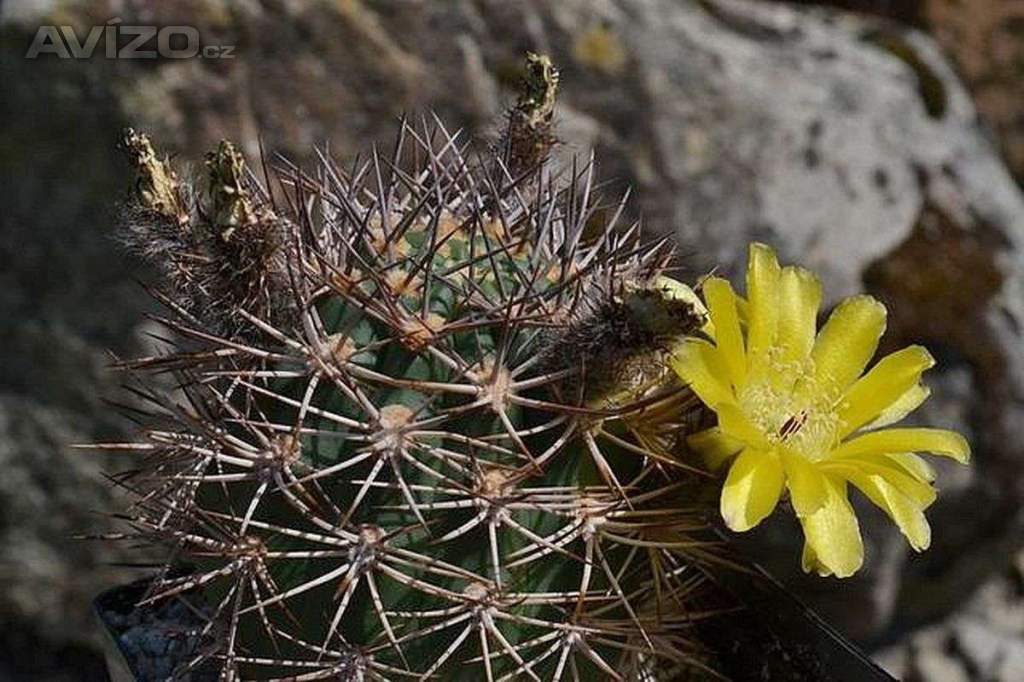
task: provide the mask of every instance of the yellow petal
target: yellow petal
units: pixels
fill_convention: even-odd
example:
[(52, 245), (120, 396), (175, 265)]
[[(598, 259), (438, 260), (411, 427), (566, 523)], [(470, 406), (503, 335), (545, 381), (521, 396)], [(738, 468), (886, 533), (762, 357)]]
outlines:
[(863, 434), (841, 444), (829, 454), (829, 459), (883, 455), (896, 452), (925, 452), (949, 457), (963, 464), (969, 462), (970, 448), (965, 438), (958, 433), (944, 429), (924, 428), (890, 428)]
[(740, 321), (741, 329), (746, 330), (748, 326), (749, 314), (749, 304), (747, 300), (741, 296), (737, 295), (737, 310)]
[(747, 373), (747, 359), (736, 306), (736, 297), (731, 286), (726, 280), (716, 277), (710, 277), (703, 283), (703, 290), (715, 331), (715, 343), (724, 362), (728, 368), (733, 386), (742, 386)]
[(755, 376), (762, 376), (767, 367), (768, 353), (776, 338), (779, 309), (779, 296), (780, 268), (773, 249), (763, 244), (753, 242), (750, 246), (747, 272), (748, 322), (748, 371)]
[(894, 462), (908, 473), (919, 480), (927, 482), (933, 482), (937, 476), (935, 469), (925, 459), (914, 453), (892, 453), (884, 456), (889, 460)]
[(801, 455), (783, 449), (781, 456), (785, 471), (792, 504), (798, 516), (804, 516), (812, 514), (824, 504), (826, 497), (824, 476), (820, 473), (815, 465), (807, 460)]
[(702, 455), (708, 468), (712, 471), (718, 470), (726, 461), (740, 452), (744, 446), (742, 442), (725, 434), (717, 426), (689, 436), (686, 440), (687, 445), (692, 449)]
[(846, 482), (825, 475), (824, 483), (826, 494), (825, 502), (818, 510), (811, 514), (800, 518), (808, 545), (823, 571), (841, 578), (852, 576), (863, 564), (863, 545), (856, 517), (846, 495)]
[(740, 407), (733, 403), (725, 402), (711, 407), (717, 414), (720, 428), (724, 433), (757, 449), (768, 449), (769, 445), (763, 433), (747, 416)]
[(812, 352), (815, 370), (815, 384), (819, 389), (838, 396), (860, 375), (875, 352), (880, 338), (885, 329), (886, 308), (871, 296), (856, 296), (844, 300), (835, 309), (816, 339)]
[(833, 574), (819, 562), (810, 543), (805, 540), (803, 547), (801, 559), (802, 568), (805, 573), (816, 572), (819, 576), (826, 577)]
[(734, 400), (733, 394), (728, 385), (720, 379), (725, 376), (725, 370), (721, 366), (721, 361), (715, 348), (703, 340), (691, 339), (675, 348), (670, 364), (681, 380), (685, 384), (708, 406)]
[(887, 513), (900, 529), (912, 547), (920, 553), (929, 547), (931, 539), (931, 530), (921, 507), (882, 476), (858, 475), (850, 479), (873, 503)]
[(887, 457), (883, 456), (870, 459), (858, 458), (850, 458), (828, 461), (821, 464), (821, 470), (851, 480), (858, 476), (880, 476), (923, 509), (931, 505), (937, 497), (935, 489), (928, 483), (911, 474)]
[(868, 431), (897, 423), (919, 407), (930, 395), (930, 389), (922, 384), (917, 384), (909, 389), (876, 418), (862, 427)]
[(730, 468), (722, 491), (720, 507), (723, 518), (730, 529), (739, 532), (747, 531), (757, 525), (774, 510), (781, 494), (784, 479), (782, 467), (777, 456), (772, 453), (748, 448), (743, 451)]
[(878, 416), (917, 385), (923, 372), (935, 364), (933, 357), (923, 346), (916, 345), (908, 347), (884, 357), (866, 374), (855, 382), (846, 393), (837, 411), (837, 415), (843, 423), (838, 437), (844, 437)]
[(822, 291), (820, 280), (812, 273), (802, 268), (790, 266), (782, 269), (780, 281), (779, 310), (777, 341), (782, 350), (782, 360), (787, 361), (802, 360), (810, 354), (815, 339), (817, 313), (821, 303)]

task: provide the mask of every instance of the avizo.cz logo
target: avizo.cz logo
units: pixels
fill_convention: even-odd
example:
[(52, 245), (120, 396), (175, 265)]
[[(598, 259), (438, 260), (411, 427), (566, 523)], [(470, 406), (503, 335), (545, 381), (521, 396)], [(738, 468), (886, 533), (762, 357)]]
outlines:
[(88, 59), (99, 53), (108, 59), (185, 59), (197, 57), (212, 59), (234, 59), (234, 46), (220, 45), (203, 45), (197, 28), (189, 26), (124, 25), (121, 19), (114, 18), (105, 25), (94, 26), (83, 36), (79, 36), (72, 26), (41, 26), (37, 31), (25, 55), (29, 59), (35, 59), (41, 55), (52, 54), (65, 59)]

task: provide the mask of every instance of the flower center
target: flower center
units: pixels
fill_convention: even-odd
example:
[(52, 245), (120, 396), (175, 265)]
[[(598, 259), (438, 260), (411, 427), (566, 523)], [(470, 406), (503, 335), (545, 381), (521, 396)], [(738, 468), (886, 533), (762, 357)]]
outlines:
[(813, 376), (808, 368), (775, 360), (770, 363), (766, 377), (752, 381), (738, 391), (739, 405), (748, 418), (763, 432), (769, 443), (782, 445), (812, 461), (822, 459), (833, 446), (838, 428), (838, 419), (832, 406), (834, 402), (821, 391), (809, 386)]

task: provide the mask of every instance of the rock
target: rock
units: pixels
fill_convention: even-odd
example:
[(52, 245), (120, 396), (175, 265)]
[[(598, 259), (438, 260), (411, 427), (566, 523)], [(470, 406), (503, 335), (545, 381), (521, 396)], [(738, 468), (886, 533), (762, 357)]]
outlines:
[(903, 680), (906, 677), (909, 666), (909, 653), (906, 647), (898, 645), (884, 648), (876, 652), (873, 658), (885, 671), (897, 679)]
[(980, 671), (986, 676), (991, 674), (1004, 657), (1007, 644), (1013, 643), (1011, 638), (997, 636), (987, 624), (969, 619), (964, 619), (954, 624), (953, 630), (956, 641), (956, 645), (963, 656), (973, 669)]
[(966, 5), (938, 0), (927, 0), (922, 7), (922, 22), (934, 35), (938, 43), (951, 55), (971, 92), (981, 113), (996, 135), (1012, 170), (1018, 179), (1024, 178), (1024, 126), (1020, 120), (1018, 104), (1024, 91), (1024, 81), (1021, 77), (1021, 59), (1024, 55), (1024, 41), (1020, 29), (1024, 11), (1019, 5), (995, 0), (973, 1), (969, 11)]
[[(962, 600), (961, 605), (943, 621), (903, 635), (900, 642), (888, 646), (875, 654), (875, 660), (895, 674), (910, 682), (940, 682), (963, 679), (966, 670), (967, 679), (989, 682), (1015, 682), (1020, 680), (1024, 658), (1024, 593), (1021, 589), (1016, 568), (1010, 565), (1003, 571), (990, 578), (972, 594)], [(1010, 564), (1020, 560), (1011, 558)]]
[[(254, 155), (260, 146), (301, 160), (326, 139), (341, 160), (391, 138), (394, 116), (433, 107), (445, 121), (483, 134), (508, 95), (524, 49), (548, 50), (563, 69), (564, 98), (560, 115), (564, 157), (595, 150), (610, 200), (632, 183), (635, 209), (653, 231), (678, 236), (690, 277), (715, 264), (735, 278), (751, 238), (770, 241), (787, 261), (798, 261), (823, 273), (829, 302), (865, 289), (884, 299), (891, 310), (888, 346), (924, 341), (941, 358), (924, 422), (960, 428), (971, 435), (976, 460), (972, 469), (944, 468), (940, 501), (928, 512), (935, 528), (933, 548), (914, 557), (880, 513), (863, 511), (869, 564), (861, 576), (843, 583), (800, 577), (795, 525), (783, 514), (756, 536), (774, 570), (842, 629), (867, 641), (880, 641), (951, 612), (1022, 544), (1024, 485), (1024, 198), (981, 127), (970, 97), (932, 39), (880, 19), (743, 0), (655, 0), (443, 3), (275, 2), (236, 4), (199, 0), (185, 5), (66, 2), (58, 4), (7, 0), (2, 74), (8, 101), (19, 101), (0, 137), (10, 168), (27, 169), (0, 187), (3, 203), (0, 255), (10, 268), (0, 273), (0, 317), (17, 321), (3, 352), (11, 356), (2, 386), (36, 435), (11, 435), (12, 465), (26, 469), (37, 447), (51, 447), (53, 468), (70, 459), (59, 428), (72, 422), (84, 438), (121, 428), (97, 397), (112, 381), (95, 373), (105, 348), (131, 353), (144, 302), (126, 267), (113, 267), (107, 226), (110, 207), (127, 178), (113, 151), (114, 134), (125, 120), (147, 130), (186, 160), (196, 160), (222, 136), (232, 136)], [(125, 22), (194, 24), (208, 44), (235, 46), (235, 59), (85, 61), (21, 58), (35, 27), (55, 14), (80, 30), (119, 15)], [(60, 485), (89, 491), (60, 510), (79, 527), (103, 486), (96, 472), (67, 465)], [(10, 538), (23, 553), (71, 570), (62, 539), (35, 529)], [(37, 630), (47, 636), (80, 639), (81, 623), (75, 622)], [(84, 604), (95, 584), (78, 583), (72, 604)], [(35, 583), (31, 573), (12, 577), (13, 594)], [(934, 654), (925, 668), (945, 667), (945, 655)]]
[[(74, 538), (77, 534), (94, 531), (100, 512), (122, 502), (112, 487), (104, 483), (102, 461), (93, 454), (71, 452), (70, 443), (88, 441), (95, 433), (81, 414), (53, 408), (10, 393), (0, 394), (0, 467), (5, 472), (0, 478), (0, 543), (5, 548), (0, 577), (5, 587), (0, 596), (0, 611), (3, 615), (5, 645), (0, 650), (5, 655), (7, 646), (15, 645), (12, 658), (0, 654), (0, 677), (6, 680), (64, 679), (54, 667), (63, 659), (63, 665), (76, 666), (82, 674), (98, 680), (103, 668), (96, 651), (101, 640), (92, 615), (91, 598), (114, 581), (123, 579), (125, 571), (116, 567), (118, 561), (138, 561), (144, 557), (102, 544)], [(39, 656), (17, 655), (18, 644)]]
[(1024, 679), (1024, 645), (1018, 641), (1012, 649), (1008, 651), (999, 664), (996, 673), (996, 679), (1000, 682), (1012, 682)]
[(974, 0), (968, 3), (945, 0), (911, 0), (900, 2), (889, 0), (795, 0), (799, 4), (832, 6), (883, 16), (927, 31), (954, 63), (973, 99), (986, 127), (990, 129), (1015, 177), (1020, 181), (1024, 175), (1024, 126), (1020, 119), (1018, 105), (1024, 89), (1021, 67), (1024, 44), (1020, 28), (1024, 10), (1019, 4), (1000, 0)]
[(968, 671), (964, 665), (955, 659), (937, 650), (928, 650), (920, 653), (914, 671), (908, 679), (932, 682), (972, 682)]
[(71, 444), (119, 438), (128, 422), (103, 398), (125, 398), (117, 388), (120, 379), (108, 370), (110, 352), (133, 353), (138, 346), (133, 332), (149, 302), (133, 279), (126, 260), (112, 255), (119, 249), (109, 230), (118, 197), (123, 192), (126, 169), (112, 150), (123, 120), (108, 86), (106, 65), (54, 60), (29, 63), (22, 58), (29, 37), (7, 26), (0, 27), (0, 78), (5, 88), (4, 124), (0, 129), (0, 151), (9, 172), (0, 189), (0, 307), (4, 328), (0, 352), (0, 463), (0, 539), (2, 543), (0, 611), (0, 679), (22, 682), (105, 679), (98, 647), (102, 640), (89, 604), (99, 591), (133, 574), (117, 563), (145, 561), (146, 556), (104, 543), (75, 539), (76, 535), (107, 529), (103, 515), (115, 509), (122, 499), (102, 473), (115, 468), (110, 458), (71, 448)]
[[(998, 575), (985, 583), (973, 594), (963, 610), (969, 620), (983, 623), (994, 630), (1013, 636), (1024, 638), (1024, 593), (1011, 573), (1007, 571), (1007, 575)], [(1019, 551), (1018, 557), (1024, 553)]]

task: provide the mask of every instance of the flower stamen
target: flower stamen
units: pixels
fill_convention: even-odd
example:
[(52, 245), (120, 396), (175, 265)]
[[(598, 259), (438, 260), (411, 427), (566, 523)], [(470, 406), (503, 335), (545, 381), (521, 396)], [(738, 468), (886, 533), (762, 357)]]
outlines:
[(788, 418), (779, 431), (779, 436), (783, 441), (787, 440), (790, 436), (795, 435), (803, 427), (807, 420), (808, 415), (806, 410)]

